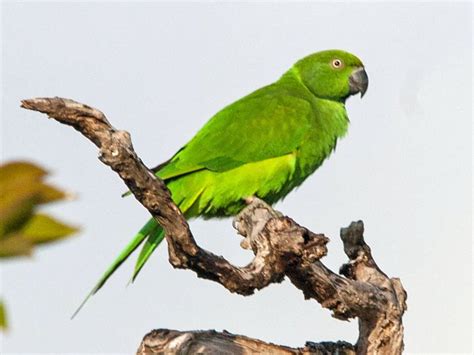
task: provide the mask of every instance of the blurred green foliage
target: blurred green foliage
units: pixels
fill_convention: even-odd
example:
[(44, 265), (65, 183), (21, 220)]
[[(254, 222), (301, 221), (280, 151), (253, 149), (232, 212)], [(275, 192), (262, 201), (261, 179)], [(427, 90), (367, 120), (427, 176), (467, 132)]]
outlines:
[[(53, 242), (68, 237), (77, 232), (77, 228), (66, 224), (46, 214), (36, 212), (41, 205), (63, 200), (68, 197), (67, 193), (44, 182), (47, 171), (36, 165), (28, 162), (17, 162), (11, 162), (0, 165), (0, 258), (7, 258), (31, 255), (35, 246)], [(4, 303), (0, 300), (0, 329), (5, 329), (7, 325)]]

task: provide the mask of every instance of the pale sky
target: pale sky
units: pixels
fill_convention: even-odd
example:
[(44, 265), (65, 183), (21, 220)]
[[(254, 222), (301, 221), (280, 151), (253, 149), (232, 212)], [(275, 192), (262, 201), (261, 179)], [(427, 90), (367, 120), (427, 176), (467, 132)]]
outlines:
[[(408, 310), (404, 318), (406, 353), (471, 353), (472, 239), (471, 227), (472, 7), (470, 3), (376, 3), (372, 2), (302, 3), (25, 3), (2, 2), (2, 160), (27, 159), (40, 163), (53, 173), (50, 181), (78, 195), (76, 200), (49, 207), (45, 210), (82, 228), (82, 232), (72, 239), (37, 251), (33, 258), (1, 262), (1, 296), (7, 304), (12, 329), (0, 338), (1, 353), (133, 353), (144, 335), (153, 328), (225, 330), (289, 346), (303, 346), (305, 341), (345, 340), (354, 343), (358, 334), (356, 321), (342, 322), (335, 319), (315, 301), (305, 301), (302, 294), (287, 281), (269, 287), (248, 298), (232, 294), (218, 284), (197, 278), (192, 271), (175, 270), (168, 264), (165, 246), (156, 251), (133, 286), (126, 287), (134, 262), (125, 264), (72, 322), (69, 317), (96, 280), (147, 218), (147, 213), (133, 198), (121, 199), (125, 187), (117, 176), (97, 160), (97, 149), (74, 130), (19, 107), (20, 99), (41, 96), (63, 96), (100, 108), (116, 127), (130, 131), (136, 151), (150, 167), (167, 159), (219, 109), (246, 94), (277, 79), (299, 58), (319, 50), (340, 47), (362, 58), (371, 81), (365, 98), (353, 97), (346, 104), (351, 123), (347, 137), (340, 141), (333, 156), (297, 190), (276, 207), (313, 231), (326, 234), (331, 240), (324, 264), (336, 271), (346, 260), (339, 237), (339, 228), (361, 218), (366, 223), (366, 238), (380, 267), (390, 276), (400, 277), (408, 293)], [(230, 220), (212, 221), (192, 221), (191, 229), (202, 246), (242, 266), (251, 259), (252, 253), (241, 249)]]

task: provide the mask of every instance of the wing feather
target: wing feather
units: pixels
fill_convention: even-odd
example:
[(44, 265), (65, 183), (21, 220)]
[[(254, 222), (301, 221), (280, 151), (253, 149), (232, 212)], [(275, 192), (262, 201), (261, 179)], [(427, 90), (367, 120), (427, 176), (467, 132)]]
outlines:
[(246, 97), (230, 105), (219, 112), (201, 129), (191, 141), (187, 144), (166, 164), (156, 174), (163, 179), (170, 179), (203, 169), (219, 172), (226, 171), (248, 163), (264, 160), (292, 153), (301, 145), (310, 128), (309, 118), (312, 111), (310, 103), (302, 98), (289, 95), (276, 95), (272, 93)]

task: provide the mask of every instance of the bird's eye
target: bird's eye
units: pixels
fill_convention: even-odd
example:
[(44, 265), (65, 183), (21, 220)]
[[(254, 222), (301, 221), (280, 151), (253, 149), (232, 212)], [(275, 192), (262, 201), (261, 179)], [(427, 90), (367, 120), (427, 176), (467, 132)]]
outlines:
[(338, 69), (342, 67), (343, 65), (342, 61), (339, 59), (334, 59), (331, 64), (333, 68)]

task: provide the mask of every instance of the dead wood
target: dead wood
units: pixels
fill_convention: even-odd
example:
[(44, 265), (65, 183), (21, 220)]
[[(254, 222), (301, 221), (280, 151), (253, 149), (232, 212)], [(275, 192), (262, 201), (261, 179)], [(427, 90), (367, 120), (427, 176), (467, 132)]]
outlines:
[(248, 205), (234, 220), (234, 228), (243, 236), (242, 247), (253, 250), (254, 258), (246, 267), (236, 267), (225, 259), (201, 248), (196, 243), (185, 219), (173, 201), (165, 184), (148, 169), (134, 151), (128, 132), (117, 130), (110, 124), (103, 113), (98, 110), (72, 100), (55, 97), (23, 100), (22, 107), (41, 112), (62, 123), (73, 127), (96, 145), (100, 149), (99, 159), (117, 173), (140, 203), (144, 206), (165, 230), (170, 262), (174, 267), (193, 270), (199, 277), (218, 282), (231, 292), (248, 295), (271, 284), (280, 282), (286, 277), (303, 293), (306, 299), (313, 299), (332, 312), (333, 316), (342, 320), (359, 318), (359, 337), (355, 346), (344, 342), (330, 343), (308, 343), (302, 348), (292, 348), (271, 344), (226, 332), (204, 331), (181, 332), (172, 330), (157, 330), (146, 335), (139, 347), (138, 353), (212, 353), (227, 354), (244, 353), (319, 354), (400, 354), (403, 349), (403, 330), (402, 317), (406, 307), (406, 294), (399, 279), (389, 277), (382, 272), (373, 259), (370, 248), (365, 242), (363, 236), (364, 227), (361, 221), (352, 223), (346, 228), (341, 228), (341, 236), (349, 261), (341, 267), (339, 275), (324, 266), (320, 260), (327, 252), (326, 246), (328, 239), (322, 234), (316, 234), (301, 226), (291, 219), (274, 210), (259, 199), (250, 199)]

